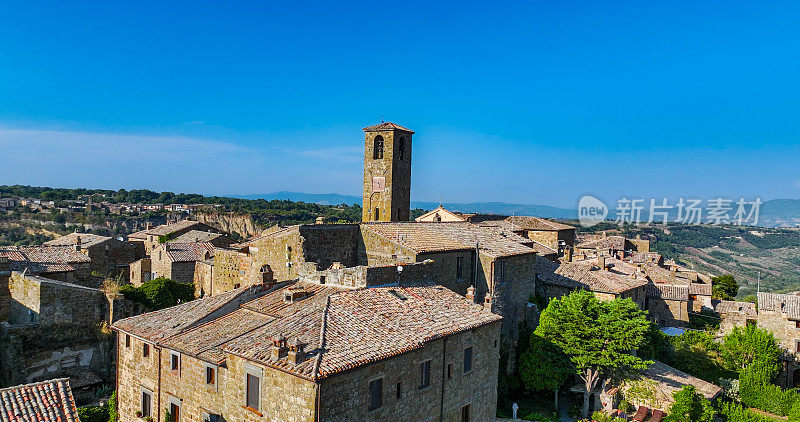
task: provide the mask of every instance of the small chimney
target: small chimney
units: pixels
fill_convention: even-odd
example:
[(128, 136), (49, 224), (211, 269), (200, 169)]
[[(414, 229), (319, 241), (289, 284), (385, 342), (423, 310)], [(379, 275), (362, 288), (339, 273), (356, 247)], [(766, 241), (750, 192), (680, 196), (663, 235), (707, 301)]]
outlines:
[(493, 303), (491, 295), (487, 294), (485, 298), (484, 304), (484, 308), (487, 310), (491, 311), (492, 309), (492, 305)]
[(470, 302), (473, 303), (475, 302), (475, 287), (473, 286), (469, 286), (471, 287), (468, 287), (465, 298)]
[(80, 236), (76, 236), (76, 240), (75, 242), (74, 249), (76, 252), (80, 252), (82, 248), (82, 242)]
[(0, 257), (0, 275), (9, 275), (10, 273), (10, 260), (6, 257)]
[(289, 343), (288, 348), (287, 357), (290, 363), (297, 365), (301, 363), (305, 360), (304, 345), (300, 343), (299, 338), (295, 338)]
[(282, 335), (276, 338), (273, 338), (273, 344), (271, 352), (272, 358), (276, 360), (280, 359), (287, 350), (286, 342), (286, 338)]
[(573, 252), (571, 247), (566, 247), (564, 250), (564, 256), (566, 261), (568, 262), (572, 262), (572, 256)]
[(74, 234), (75, 232), (76, 234), (80, 232), (78, 227), (77, 226), (74, 230)]
[(605, 270), (606, 267), (605, 266), (606, 264), (605, 255), (598, 255), (597, 260), (597, 264), (600, 268), (601, 270)]
[(670, 275), (672, 278), (676, 278), (677, 276), (677, 269), (676, 267), (672, 267), (670, 271)]

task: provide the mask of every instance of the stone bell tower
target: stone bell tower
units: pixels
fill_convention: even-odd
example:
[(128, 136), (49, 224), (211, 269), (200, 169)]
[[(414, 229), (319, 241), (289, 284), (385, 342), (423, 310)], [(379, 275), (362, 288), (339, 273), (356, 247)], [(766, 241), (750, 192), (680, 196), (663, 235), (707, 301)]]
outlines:
[(412, 138), (413, 131), (393, 123), (388, 122), (364, 128), (365, 136), (362, 222), (381, 221), (386, 222), (393, 221), (408, 221), (410, 213), (411, 167)]

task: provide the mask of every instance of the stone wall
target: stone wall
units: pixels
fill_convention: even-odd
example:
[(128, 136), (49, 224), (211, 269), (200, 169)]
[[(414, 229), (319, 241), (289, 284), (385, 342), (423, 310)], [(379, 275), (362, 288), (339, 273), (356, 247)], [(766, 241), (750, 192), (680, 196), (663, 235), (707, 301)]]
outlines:
[(151, 280), (152, 263), (150, 258), (143, 258), (130, 264), (129, 269), (129, 281), (135, 286), (140, 286), (146, 281)]
[(689, 305), (688, 301), (682, 300), (678, 300), (664, 299), (650, 296), (647, 300), (646, 310), (650, 312), (651, 317), (661, 326), (684, 326), (688, 324), (688, 319)]
[(253, 221), (251, 215), (247, 214), (242, 215), (233, 213), (203, 212), (194, 213), (194, 219), (208, 225), (218, 226), (224, 231), (228, 233), (236, 233), (245, 238), (249, 238), (258, 235), (261, 231)]
[[(377, 132), (365, 132), (365, 139), (364, 176), (363, 185), (363, 210), (362, 221), (375, 221), (374, 214), (375, 207), (380, 209), (378, 221), (408, 221), (410, 212), (410, 197), (412, 134), (389, 130)], [(377, 136), (381, 136), (384, 141), (383, 158), (374, 160), (374, 141)], [(373, 177), (383, 177), (385, 181), (384, 189), (377, 191), (373, 188)], [(403, 153), (399, 153), (402, 137)]]
[(23, 275), (13, 271), (9, 286), (11, 297), (9, 322), (13, 325), (28, 325), (35, 323), (42, 325), (69, 323), (83, 323), (87, 321), (104, 321), (107, 314), (107, 303), (104, 293), (99, 290), (52, 280), (36, 276)]
[(213, 262), (207, 261), (197, 261), (195, 265), (193, 283), (195, 287), (195, 297), (201, 298), (212, 294)]
[[(439, 420), (439, 415), (443, 414), (443, 421), (460, 421), (463, 406), (470, 405), (470, 420), (480, 421), (493, 420), (496, 409), (496, 394), (499, 357), (499, 322), (429, 343), (423, 348), (325, 379), (321, 382), (320, 395), (320, 420)], [(382, 405), (379, 409), (369, 410), (369, 382), (376, 379), (382, 379)], [(430, 386), (420, 389), (420, 365), (430, 359)], [(473, 370), (464, 374), (464, 351), (466, 347), (473, 347)], [(400, 382), (401, 397), (396, 393)]]
[(90, 266), (91, 272), (102, 276), (113, 277), (121, 275), (126, 278), (128, 277), (127, 267), (137, 259), (137, 247), (127, 242), (123, 242), (113, 238), (81, 250), (90, 257), (92, 261)]

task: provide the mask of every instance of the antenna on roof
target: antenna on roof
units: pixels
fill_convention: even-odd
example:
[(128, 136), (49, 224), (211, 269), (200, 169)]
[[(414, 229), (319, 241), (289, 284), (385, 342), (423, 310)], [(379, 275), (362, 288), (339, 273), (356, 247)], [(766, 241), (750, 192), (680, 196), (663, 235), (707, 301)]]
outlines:
[(380, 117), (381, 123), (384, 123), (384, 116), (381, 115)]
[(758, 274), (757, 285), (757, 293), (760, 293), (760, 271), (756, 274)]

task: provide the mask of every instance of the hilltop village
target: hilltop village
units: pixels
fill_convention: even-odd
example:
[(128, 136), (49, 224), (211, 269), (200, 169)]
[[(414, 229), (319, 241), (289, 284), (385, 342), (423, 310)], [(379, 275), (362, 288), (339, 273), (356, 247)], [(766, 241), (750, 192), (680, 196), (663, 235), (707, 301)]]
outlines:
[[(659, 331), (686, 330), (702, 317), (716, 321), (716, 339), (752, 326), (771, 332), (782, 350), (776, 384), (785, 389), (800, 385), (800, 296), (759, 292), (756, 303), (715, 298), (712, 276), (698, 272), (651, 250), (650, 240), (603, 233), (579, 237), (574, 225), (535, 217), (456, 213), (441, 207), (411, 219), (412, 130), (390, 122), (364, 128), (363, 206), (361, 223), (331, 223), (321, 216), (314, 223), (272, 227), (244, 240), (212, 222), (186, 219), (159, 225), (148, 224), (121, 238), (77, 231), (36, 246), (0, 247), (0, 421), (78, 420), (78, 405), (108, 401), (112, 390), (115, 411), (121, 421), (302, 421), (399, 420), (490, 421), (502, 413), (508, 380), (521, 371), (521, 356), (550, 301), (586, 291), (603, 303), (628, 298)], [(727, 393), (724, 387), (675, 368), (655, 357), (635, 375), (649, 387), (650, 395), (635, 394), (634, 384), (614, 376), (586, 394), (592, 409), (639, 421), (660, 421), (670, 411), (678, 392), (690, 385), (703, 401), (721, 400)], [(574, 372), (559, 389), (581, 393), (582, 382)], [(27, 200), (24, 206), (52, 206)]]

